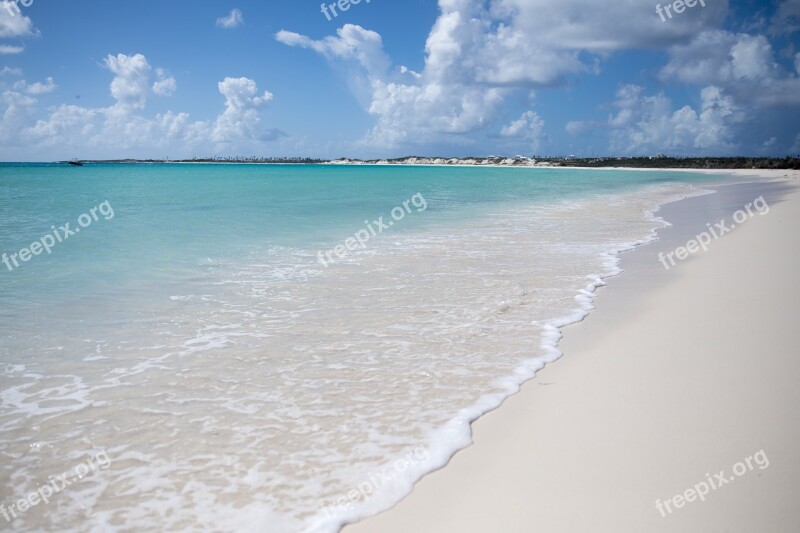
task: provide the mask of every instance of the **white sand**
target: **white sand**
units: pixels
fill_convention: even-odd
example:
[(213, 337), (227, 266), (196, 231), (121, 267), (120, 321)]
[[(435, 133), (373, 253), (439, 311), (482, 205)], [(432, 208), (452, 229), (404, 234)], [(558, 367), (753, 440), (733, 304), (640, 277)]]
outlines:
[[(756, 217), (714, 242), (708, 252), (697, 254), (667, 272), (658, 264), (655, 253), (669, 251), (705, 229), (706, 222), (717, 222), (759, 195), (753, 187), (673, 203), (663, 214), (676, 225), (664, 231), (661, 240), (626, 255), (621, 266), (627, 271), (599, 292), (596, 309), (584, 323), (566, 328), (561, 347), (566, 356), (545, 369), (502, 407), (473, 423), (474, 445), (456, 454), (447, 467), (422, 479), (410, 496), (388, 512), (344, 529), (346, 533), (423, 532), (800, 532), (800, 516), (797, 506), (800, 489), (800, 336), (797, 307), (800, 300), (800, 249), (796, 233), (800, 228), (800, 193), (796, 188), (778, 203), (775, 191), (768, 214)], [(755, 469), (664, 517), (656, 510), (655, 499), (668, 500), (723, 470), (729, 478), (734, 466), (762, 449), (770, 466)], [(760, 175), (787, 175), (761, 171)]]

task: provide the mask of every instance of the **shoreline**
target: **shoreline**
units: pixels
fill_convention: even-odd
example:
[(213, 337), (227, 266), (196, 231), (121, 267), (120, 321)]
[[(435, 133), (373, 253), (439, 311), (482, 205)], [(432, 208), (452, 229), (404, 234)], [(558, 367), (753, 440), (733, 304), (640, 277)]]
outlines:
[[(458, 162), (410, 162), (406, 160), (391, 162), (385, 160), (371, 161), (347, 160), (343, 162), (336, 160), (323, 160), (295, 161), (288, 157), (286, 161), (227, 161), (205, 160), (201, 161), (183, 160), (78, 160), (82, 163), (92, 165), (114, 164), (123, 165), (151, 164), (178, 165), (206, 165), (297, 166), (368, 167), (423, 167), (484, 168), (554, 169), (592, 170), (668, 171), (696, 173), (722, 173), (797, 172), (797, 168), (788, 167), (766, 168), (753, 167), (749, 168), (735, 167), (724, 167), (706, 168), (678, 166), (674, 167), (612, 166), (558, 165), (548, 161), (537, 163), (531, 158), (526, 164), (489, 162), (489, 158), (449, 158)], [(0, 164), (19, 165), (32, 164), (59, 165), (69, 163), (65, 161), (47, 161), (21, 162), (7, 161)], [(407, 158), (411, 159), (440, 159), (444, 161), (446, 158)], [(754, 158), (758, 159), (777, 160), (774, 158)], [(511, 161), (515, 158), (505, 158), (506, 161)]]
[[(676, 293), (688, 298), (685, 285), (695, 283), (713, 285), (714, 280), (686, 274), (713, 261), (714, 250), (690, 259), (666, 274), (654, 260), (655, 253), (685, 242), (724, 212), (730, 217), (737, 202), (759, 190), (769, 190), (784, 217), (788, 206), (782, 205), (777, 187), (799, 177), (798, 171), (730, 170), (682, 170), (686, 171), (757, 178), (757, 182), (709, 186), (718, 193), (685, 199), (664, 206), (655, 214), (673, 225), (657, 231), (660, 238), (621, 256), (624, 275), (607, 278), (610, 289), (595, 296), (593, 310), (586, 319), (563, 329), (559, 350), (565, 354), (556, 365), (549, 364), (501, 406), (472, 422), (473, 444), (456, 453), (445, 468), (429, 474), (417, 483), (413, 492), (391, 510), (346, 527), (344, 532), (379, 531), (484, 531), (499, 527), (505, 531), (528, 531), (531, 523), (542, 523), (542, 508), (549, 510), (550, 526), (541, 528), (547, 531), (575, 531), (591, 528), (592, 520), (573, 528), (565, 527), (570, 502), (586, 500), (566, 496), (570, 490), (580, 490), (588, 498), (600, 499), (616, 487), (614, 472), (630, 471), (630, 465), (617, 465), (617, 470), (609, 469), (615, 454), (597, 468), (606, 473), (589, 483), (580, 481), (570, 463), (584, 461), (596, 452), (579, 434), (583, 424), (595, 429), (600, 442), (615, 443), (624, 451), (626, 442), (641, 440), (634, 430), (623, 437), (614, 434), (614, 424), (630, 415), (628, 407), (608, 398), (604, 406), (613, 405), (613, 424), (602, 428), (597, 420), (584, 420), (579, 408), (599, 409), (604, 403), (583, 405), (584, 395), (609, 393), (601, 383), (613, 383), (642, 405), (633, 410), (639, 413), (649, 403), (641, 398), (643, 384), (664, 388), (668, 379), (642, 379), (635, 346), (627, 345), (628, 350), (596, 348), (597, 341), (611, 342), (609, 333), (619, 333), (619, 339), (638, 338), (640, 345), (659, 331), (692, 330), (693, 325), (679, 313), (666, 320), (644, 303)], [(747, 256), (747, 248), (737, 242), (753, 238), (754, 229), (747, 228), (714, 243), (715, 248), (733, 248), (732, 255), (756, 269), (770, 269), (770, 261), (759, 264)], [(702, 358), (702, 346), (717, 341), (694, 331), (696, 344), (684, 347), (688, 357)], [(548, 385), (584, 379), (580, 390), (561, 396)], [(644, 530), (670, 529), (670, 521), (649, 523), (650, 515), (637, 512)], [(692, 315), (718, 312), (712, 300), (693, 303)], [(656, 470), (656, 474), (673, 475), (692, 460), (686, 456), (668, 471)], [(647, 441), (649, 445), (671, 459), (679, 455), (664, 445)], [(702, 478), (702, 468), (713, 470), (720, 461), (709, 460), (694, 470), (694, 477)], [(713, 384), (719, 369), (710, 365), (703, 377)], [(624, 521), (625, 514), (607, 514), (609, 532), (614, 521)], [(785, 340), (774, 341), (787, 355), (794, 346)], [(655, 348), (656, 363), (668, 361), (670, 356)], [(800, 199), (796, 189), (786, 194), (795, 208)], [(619, 501), (612, 498), (607, 506), (620, 512)], [(737, 273), (727, 272), (724, 281), (728, 286)], [(558, 419), (568, 407), (575, 417)], [(710, 510), (697, 520), (714, 521)], [(791, 316), (791, 309), (775, 309), (775, 313)], [(647, 447), (629, 452), (639, 459)], [(725, 340), (746, 343), (737, 334)], [(692, 212), (693, 205), (705, 206), (701, 212)], [(777, 283), (767, 275), (762, 275), (764, 282)], [(788, 246), (781, 253), (796, 256)], [(631, 309), (646, 311), (642, 316), (635, 315)], [(582, 362), (589, 354), (597, 356), (594, 360)], [(667, 401), (682, 402), (666, 393)], [(563, 447), (579, 448), (565, 454)], [(793, 373), (784, 369), (777, 377)], [(565, 488), (564, 477), (573, 479)], [(743, 376), (736, 374), (732, 379), (741, 381)], [(703, 505), (699, 513), (714, 506)], [(548, 453), (559, 460), (547, 460)], [(677, 436), (685, 440), (687, 431)], [(519, 474), (527, 471), (529, 480)], [(783, 235), (790, 230), (784, 224)], [(765, 312), (764, 320), (773, 316)]]

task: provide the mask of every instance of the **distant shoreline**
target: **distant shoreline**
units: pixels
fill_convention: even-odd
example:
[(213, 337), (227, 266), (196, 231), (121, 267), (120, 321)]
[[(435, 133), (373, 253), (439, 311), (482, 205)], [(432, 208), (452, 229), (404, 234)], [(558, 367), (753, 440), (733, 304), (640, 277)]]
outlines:
[[(685, 158), (658, 156), (648, 157), (610, 157), (588, 158), (558, 157), (533, 158), (524, 156), (504, 157), (497, 156), (454, 158), (408, 156), (403, 158), (366, 160), (343, 158), (332, 160), (327, 160), (308, 158), (270, 158), (224, 159), (204, 158), (200, 159), (160, 160), (151, 159), (79, 160), (85, 164), (263, 164), (330, 165), (353, 166), (423, 166), (553, 168), (591, 168), (661, 170), (683, 169), (688, 170), (743, 169), (800, 169), (800, 157), (771, 158), (763, 157), (709, 157)], [(67, 164), (67, 160), (55, 162)]]

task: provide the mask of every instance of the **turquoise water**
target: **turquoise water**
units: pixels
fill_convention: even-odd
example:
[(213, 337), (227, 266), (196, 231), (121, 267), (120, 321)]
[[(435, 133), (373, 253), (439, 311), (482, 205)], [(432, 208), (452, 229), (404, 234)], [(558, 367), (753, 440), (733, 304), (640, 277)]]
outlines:
[[(68, 221), (75, 230), (80, 216), (105, 205), (81, 231), (10, 270), (0, 263), (0, 455), (0, 502), (11, 502), (36, 489), (43, 481), (104, 450), (112, 464), (59, 495), (59, 502), (36, 506), (9, 523), (12, 529), (118, 527), (256, 531), (330, 531), (343, 521), (385, 508), (407, 492), (411, 483), (469, 441), (464, 423), (497, 404), (544, 363), (553, 359), (557, 327), (585, 314), (600, 277), (616, 273), (616, 253), (649, 239), (660, 223), (649, 214), (663, 202), (697, 192), (697, 186), (724, 179), (683, 173), (510, 168), (118, 164), (84, 166), (0, 164), (0, 252), (11, 257)], [(376, 219), (392, 220), (390, 212), (416, 195), (426, 205), (412, 204), (400, 220), (334, 265), (324, 266), (317, 259)], [(410, 457), (408, 469), (332, 511), (330, 506), (397, 457)]]
[(407, 217), (394, 232), (421, 230), (425, 227), (475, 216), (494, 206), (537, 201), (543, 202), (591, 194), (628, 191), (642, 185), (687, 180), (687, 174), (565, 171), (540, 169), (349, 167), (293, 165), (144, 165), (114, 164), (85, 166), (0, 164), (0, 247), (10, 255), (50, 231), (50, 226), (71, 222), (74, 229), (77, 216), (107, 200), (116, 214), (112, 222), (99, 224), (49, 255), (39, 256), (0, 281), (2, 297), (51, 298), (60, 293), (81, 293), (101, 287), (134, 287), (141, 283), (179, 280), (197, 270), (209, 258), (247, 258), (275, 247), (325, 249), (361, 228), (364, 220), (379, 217), (417, 192), (429, 201), (427, 216)]
[[(640, 173), (602, 173), (599, 180), (594, 173), (554, 170), (507, 169), (359, 167), (314, 166), (114, 164), (81, 166), (0, 164), (0, 244), (3, 252), (14, 253), (49, 232), (51, 226), (71, 222), (74, 229), (79, 215), (107, 200), (116, 215), (112, 222), (101, 222), (48, 255), (39, 256), (0, 279), (0, 295), (24, 306), (97, 291), (103, 295), (121, 288), (134, 289), (144, 283), (164, 284), (202, 273), (204, 261), (222, 258), (247, 260), (274, 247), (325, 250), (363, 227), (363, 220), (381, 216), (416, 192), (429, 201), (427, 216), (408, 217), (393, 232), (413, 231), (434, 224), (469, 218), (495, 205), (547, 201), (581, 195), (625, 191), (647, 183), (662, 183), (687, 177), (683, 175)], [(6, 307), (1, 318), (11, 321), (21, 310)]]

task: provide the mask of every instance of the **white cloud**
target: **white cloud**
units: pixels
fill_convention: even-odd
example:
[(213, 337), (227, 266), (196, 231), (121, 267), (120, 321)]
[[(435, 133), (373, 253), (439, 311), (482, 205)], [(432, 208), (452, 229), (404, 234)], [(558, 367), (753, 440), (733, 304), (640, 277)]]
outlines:
[(417, 79), (421, 78), (421, 74), (409, 69), (405, 66), (401, 66), (400, 69), (401, 74), (407, 74)]
[(53, 92), (57, 87), (54, 82), (52, 77), (48, 77), (44, 83), (36, 82), (32, 84), (27, 84), (23, 79), (14, 84), (14, 89), (32, 95), (39, 95)]
[(517, 119), (502, 128), (499, 135), (504, 138), (526, 141), (526, 148), (535, 152), (539, 150), (542, 141), (544, 137), (544, 130), (545, 122), (535, 111), (526, 111)]
[(216, 22), (217, 26), (226, 29), (234, 29), (244, 24), (244, 19), (241, 10), (234, 8), (227, 17), (222, 17), (218, 18)]
[(238, 78), (232, 78), (228, 77), (218, 84), (219, 91), (226, 99), (224, 112), (218, 117), (211, 133), (211, 139), (218, 143), (255, 138), (259, 136), (258, 128), (260, 120), (258, 109), (272, 100), (273, 95), (267, 91), (259, 96), (256, 84), (253, 80), (244, 77)]
[(0, 55), (9, 55), (18, 54), (24, 51), (24, 46), (4, 45), (0, 45)]
[[(426, 68), (422, 74), (412, 75), (409, 83), (401, 82), (390, 70), (390, 61), (383, 50), (382, 40), (379, 34), (355, 25), (348, 24), (337, 30), (337, 36), (329, 36), (319, 40), (313, 40), (305, 36), (285, 31), (278, 32), (276, 39), (284, 44), (312, 49), (334, 62), (348, 63), (361, 67), (363, 76), (350, 76), (351, 87), (357, 95), (363, 91), (366, 95), (362, 100), (367, 111), (377, 117), (377, 125), (365, 136), (364, 143), (373, 146), (386, 147), (406, 143), (424, 143), (438, 136), (467, 133), (489, 124), (497, 106), (501, 103), (504, 90), (499, 88), (473, 86), (463, 81), (464, 76), (448, 66), (448, 54), (457, 53), (435, 28), (428, 40)], [(399, 73), (408, 81), (408, 70), (399, 69)], [(450, 31), (445, 27), (442, 31)]]
[(275, 38), (286, 45), (311, 49), (335, 63), (347, 63), (360, 68), (360, 76), (354, 76), (348, 71), (348, 80), (359, 79), (351, 87), (362, 107), (376, 117), (376, 124), (361, 142), (376, 148), (396, 147), (403, 144), (429, 144), (437, 140), (449, 143), (471, 143), (470, 134), (493, 125), (501, 108), (509, 97), (523, 90), (560, 84), (566, 77), (581, 73), (598, 73), (601, 60), (613, 52), (633, 48), (662, 48), (685, 41), (698, 32), (719, 25), (728, 12), (728, 0), (716, 1), (677, 24), (663, 24), (656, 14), (654, 5), (644, 4), (639, 0), (618, 0), (612, 3), (581, 0), (439, 0), (440, 13), (426, 40), (424, 70), (415, 73), (402, 66), (392, 71), (379, 34), (355, 25), (344, 25), (335, 35), (316, 40), (300, 34), (283, 30)]
[[(707, 3), (705, 8), (698, 7), (692, 14), (672, 23), (664, 23), (657, 14), (654, 3), (637, 0), (618, 0), (611, 2), (599, 2), (595, 0), (563, 0), (555, 3), (550, 0), (493, 0), (490, 9), (496, 18), (509, 20), (508, 26), (523, 33), (531, 39), (558, 49), (571, 50), (583, 50), (595, 53), (610, 52), (633, 48), (659, 48), (682, 41), (704, 29), (719, 26), (728, 14), (728, 0), (721, 0)], [(441, 3), (456, 4), (462, 3), (455, 0)]]
[(311, 49), (331, 60), (354, 61), (361, 65), (370, 75), (377, 76), (384, 75), (389, 67), (390, 63), (388, 56), (384, 53), (381, 36), (377, 33), (352, 24), (346, 24), (341, 28), (337, 29), (337, 36), (328, 36), (320, 40), (314, 40), (296, 33), (282, 30), (275, 35), (278, 41), (291, 46)]
[(31, 19), (24, 15), (21, 9), (18, 14), (12, 5), (8, 6), (12, 9), (7, 9), (5, 0), (1, 0), (0, 11), (0, 38), (14, 38), (30, 36), (36, 34)]
[(684, 82), (696, 84), (728, 84), (743, 79), (754, 79), (760, 75), (765, 76), (775, 71), (775, 63), (771, 46), (764, 36), (753, 36), (746, 34), (736, 34), (726, 31), (714, 30), (701, 33), (688, 44), (672, 47), (669, 51), (670, 60), (660, 73), (662, 79), (675, 78)]
[(659, 74), (662, 80), (674, 78), (687, 83), (720, 86), (741, 105), (775, 107), (800, 105), (800, 80), (795, 72), (788, 71), (776, 63), (772, 46), (763, 35), (736, 34), (720, 30), (704, 32), (688, 44), (674, 47), (669, 50), (669, 61)]
[[(373, 100), (368, 110), (377, 117), (377, 124), (367, 135), (363, 142), (376, 147), (391, 147), (401, 143), (423, 144), (439, 138), (472, 132), (490, 124), (497, 108), (502, 103), (503, 93), (502, 89), (471, 87), (473, 86), (430, 82), (419, 85), (409, 85), (375, 80), (374, 85)], [(451, 138), (452, 142), (466, 142), (456, 140)]]
[(741, 35), (730, 51), (731, 62), (734, 78), (739, 79), (757, 80), (768, 77), (773, 77), (777, 67), (773, 59), (772, 46), (764, 36), (752, 37), (748, 35)]
[(162, 131), (163, 131), (167, 138), (174, 139), (184, 137), (188, 137), (187, 130), (190, 124), (189, 120), (190, 118), (189, 114), (185, 113), (173, 113), (171, 110), (166, 113), (157, 115), (155, 120)]
[(9, 146), (19, 142), (19, 136), (20, 132), (29, 121), (33, 106), (37, 103), (36, 99), (27, 95), (13, 91), (4, 91), (0, 96), (0, 101), (5, 107), (0, 124), (0, 146), (4, 145)]
[(718, 87), (710, 86), (701, 90), (701, 106), (698, 112), (688, 105), (673, 111), (669, 99), (662, 93), (648, 97), (641, 86), (625, 85), (618, 90), (615, 105), (619, 110), (616, 115), (610, 116), (608, 123), (611, 129), (611, 149), (616, 152), (630, 154), (644, 154), (661, 152), (679, 154), (710, 153), (729, 153), (734, 149), (731, 126), (742, 121), (744, 117), (743, 113), (730, 96), (726, 96)]
[(149, 89), (149, 80), (151, 73), (151, 68), (143, 54), (129, 56), (122, 54), (116, 56), (108, 55), (105, 61), (106, 67), (116, 75), (110, 86), (111, 95), (117, 100), (117, 105), (126, 106), (137, 109), (144, 109)]
[(177, 87), (176, 81), (174, 78), (167, 75), (164, 69), (158, 68), (156, 70), (157, 79), (153, 84), (152, 89), (155, 94), (161, 96), (171, 96), (175, 91)]
[(50, 115), (47, 121), (40, 120), (31, 128), (26, 131), (27, 134), (33, 137), (42, 139), (49, 138), (53, 141), (58, 142), (57, 137), (63, 134), (70, 134), (73, 132), (86, 136), (90, 135), (95, 128), (94, 119), (99, 115), (101, 111), (89, 109), (74, 105), (61, 105), (54, 110)]
[(538, 142), (542, 135), (544, 127), (544, 121), (536, 112), (530, 111), (526, 111), (518, 119), (503, 127), (500, 132), (500, 137), (515, 138), (531, 140)]
[(520, 118), (503, 127), (500, 133), (501, 137), (526, 138), (537, 137), (541, 132), (545, 122), (534, 111), (528, 111), (522, 114)]
[(226, 78), (218, 84), (218, 90), (225, 99), (225, 107), (213, 121), (192, 121), (187, 113), (169, 111), (149, 117), (143, 114), (151, 90), (156, 94), (166, 94), (174, 90), (175, 82), (163, 69), (155, 69), (156, 81), (151, 88), (152, 69), (144, 55), (119, 55), (106, 57), (105, 64), (114, 75), (109, 91), (117, 102), (108, 107), (94, 108), (63, 104), (48, 111), (46, 117), (35, 121), (30, 118), (36, 111), (37, 100), (28, 95), (43, 94), (56, 88), (51, 77), (44, 83), (27, 84), (24, 80), (16, 82), (13, 90), (2, 93), (0, 110), (5, 110), (0, 128), (0, 138), (7, 149), (24, 144), (34, 144), (64, 151), (89, 150), (94, 154), (105, 153), (112, 157), (126, 156), (131, 150), (160, 151), (166, 149), (181, 153), (196, 149), (209, 153), (221, 149), (236, 151), (258, 147), (283, 134), (275, 130), (262, 130), (260, 111), (274, 96), (267, 91), (260, 92), (253, 80), (244, 77)]
[[(541, 36), (542, 28), (532, 23), (542, 16), (532, 16), (528, 8), (537, 4), (546, 13), (555, 11), (547, 2), (533, 1), (496, 1), (485, 7), (479, 0), (439, 0), (441, 13), (427, 38), (425, 75), (437, 81), (452, 80), (462, 83), (486, 83), (499, 86), (518, 84), (531, 86), (548, 85), (559, 81), (564, 75), (591, 70), (591, 66), (581, 62), (578, 57), (580, 48)], [(579, 0), (567, 0), (557, 10), (567, 11), (571, 4), (581, 3)], [(558, 17), (563, 13), (553, 13)]]

